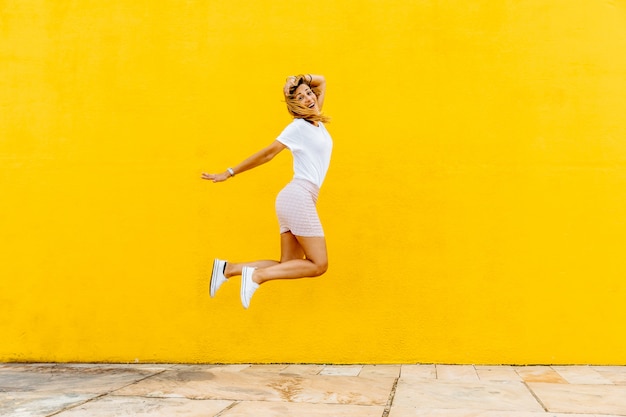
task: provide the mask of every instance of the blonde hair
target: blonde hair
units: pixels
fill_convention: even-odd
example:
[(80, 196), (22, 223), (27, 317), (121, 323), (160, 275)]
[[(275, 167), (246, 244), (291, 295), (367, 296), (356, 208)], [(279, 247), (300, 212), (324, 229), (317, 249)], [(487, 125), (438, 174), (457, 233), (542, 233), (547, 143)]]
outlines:
[(293, 86), (289, 88), (289, 93), (285, 98), (288, 112), (295, 118), (301, 118), (311, 122), (320, 122), (327, 123), (330, 121), (330, 117), (320, 112), (310, 109), (303, 105), (300, 101), (296, 99), (295, 94), (296, 89), (303, 84), (307, 84), (318, 98), (321, 92), (318, 87), (311, 87), (310, 83), (306, 76), (302, 75), (298, 75)]

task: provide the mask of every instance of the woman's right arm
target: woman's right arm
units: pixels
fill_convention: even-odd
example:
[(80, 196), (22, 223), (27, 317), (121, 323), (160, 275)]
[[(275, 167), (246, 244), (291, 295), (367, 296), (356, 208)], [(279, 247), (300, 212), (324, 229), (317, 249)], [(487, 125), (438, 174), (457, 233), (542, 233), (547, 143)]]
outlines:
[(259, 166), (268, 162), (274, 158), (279, 153), (287, 147), (285, 145), (277, 140), (271, 143), (271, 144), (247, 158), (239, 164), (231, 168), (232, 173), (228, 170), (224, 172), (216, 174), (202, 173), (202, 179), (210, 180), (214, 182), (222, 182), (237, 174), (239, 174)]
[(318, 99), (318, 106), (321, 110), (323, 106), (325, 96), (326, 84), (325, 76), (321, 75), (307, 74), (311, 79), (309, 84), (311, 88), (317, 93)]

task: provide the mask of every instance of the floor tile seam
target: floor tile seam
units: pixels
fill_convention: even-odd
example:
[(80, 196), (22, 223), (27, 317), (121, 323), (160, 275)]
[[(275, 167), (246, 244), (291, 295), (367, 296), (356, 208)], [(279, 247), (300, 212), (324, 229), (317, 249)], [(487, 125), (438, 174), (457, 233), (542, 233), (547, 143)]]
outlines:
[[(588, 371), (591, 371), (595, 378), (594, 382), (589, 382), (587, 376), (583, 376), (581, 380), (577, 380), (575, 376), (571, 376), (566, 375), (566, 371), (573, 367), (559, 365), (555, 366), (554, 365), (550, 367), (564, 380), (569, 384), (576, 385), (616, 385), (611, 379), (604, 376), (601, 372), (589, 365), (580, 366), (576, 366), (573, 368), (582, 368)], [(561, 373), (561, 369), (565, 371), (565, 373)]]
[(219, 417), (223, 415), (239, 404), (242, 401), (234, 401), (226, 407), (215, 415), (214, 417)]
[(245, 400), (238, 399), (220, 398), (207, 398), (191, 397), (175, 395), (156, 395), (152, 394), (148, 395), (134, 394), (117, 394), (113, 392), (105, 394), (107, 396), (112, 398), (123, 399), (130, 399), (135, 398), (147, 400), (177, 400), (196, 401), (200, 402), (205, 401), (217, 401), (236, 402), (240, 402)]
[(84, 401), (72, 404), (59, 410), (47, 415), (46, 417), (52, 417), (73, 409), (98, 400), (103, 398), (107, 396), (114, 395), (114, 393), (125, 388), (143, 381), (149, 378), (153, 377), (167, 371), (167, 369), (163, 369), (153, 374), (148, 375), (142, 378), (129, 383), (117, 388), (96, 395)]
[(395, 380), (390, 391), (390, 393), (386, 404), (382, 414), (381, 417), (388, 417), (390, 413), (393, 403), (397, 389), (398, 381), (399, 383), (400, 376), (398, 376)]
[(520, 365), (518, 366), (514, 366), (513, 368), (514, 372), (518, 375), (521, 381), (525, 384), (529, 382), (535, 382), (531, 380), (533, 379), (528, 377), (526, 377), (521, 373), (520, 372), (521, 369), (529, 369), (533, 367), (537, 367), (548, 368), (553, 372), (557, 373), (557, 374), (562, 380), (566, 382), (566, 380), (551, 367), (553, 366), (547, 365)]
[(99, 394), (93, 397), (87, 399), (87, 400), (72, 404), (69, 405), (59, 410), (46, 415), (46, 417), (50, 417), (60, 415), (60, 414), (73, 409), (84, 405), (102, 398), (107, 396), (110, 393), (106, 392), (105, 393)]
[[(334, 407), (341, 407), (364, 408), (379, 408), (384, 410), (387, 406), (382, 404), (360, 403), (329, 402), (319, 401), (320, 400), (310, 401), (296, 401), (282, 400), (260, 399), (240, 399), (236, 400), (218, 399), (211, 399), (211, 401), (230, 401), (234, 403), (251, 403), (280, 404), (305, 405), (325, 406)], [(201, 399), (193, 399), (199, 401)], [(229, 408), (232, 408), (235, 404)], [(217, 415), (212, 417), (218, 417)]]
[(106, 395), (110, 395), (114, 393), (123, 389), (139, 383), (162, 374), (168, 371), (170, 369), (164, 369), (159, 371), (143, 377), (127, 384), (112, 390), (106, 393)]
[(543, 403), (539, 397), (532, 389), (526, 381), (522, 381), (523, 384), (533, 397), (546, 413), (550, 412), (549, 411), (545, 404)]
[[(115, 394), (114, 391), (109, 393), (104, 393), (98, 396), (85, 401), (83, 404), (106, 396), (122, 398), (142, 398), (148, 400), (161, 400), (176, 399), (192, 401), (224, 401), (236, 403), (247, 402), (259, 402), (276, 404), (279, 403), (304, 404), (323, 405), (344, 406), (348, 405), (362, 407), (386, 407), (381, 403), (365, 403), (361, 402), (345, 403), (336, 401), (332, 402), (321, 400), (310, 400), (294, 398), (290, 399), (275, 399), (267, 397), (261, 398), (247, 398), (249, 399), (222, 397), (193, 397), (185, 396), (155, 395), (127, 394)], [(68, 408), (73, 408), (74, 406)], [(76, 405), (80, 406), (81, 404)]]

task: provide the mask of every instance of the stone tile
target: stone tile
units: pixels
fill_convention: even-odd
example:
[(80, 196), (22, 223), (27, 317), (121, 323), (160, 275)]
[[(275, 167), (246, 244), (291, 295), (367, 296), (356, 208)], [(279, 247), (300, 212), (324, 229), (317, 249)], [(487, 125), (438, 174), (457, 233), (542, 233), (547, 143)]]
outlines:
[(171, 369), (176, 365), (172, 364), (160, 364), (140, 363), (118, 364), (102, 364), (80, 363), (74, 363), (72, 364), (62, 364), (62, 366), (79, 369), (121, 369), (131, 371), (144, 371), (156, 373), (164, 370)]
[(359, 374), (360, 377), (381, 377), (398, 378), (400, 374), (401, 366), (399, 365), (365, 365)]
[(483, 381), (522, 381), (522, 379), (512, 366), (475, 366), (476, 371), (480, 380)]
[(29, 363), (15, 362), (13, 363), (3, 363), (3, 366), (7, 368), (18, 369), (41, 368), (53, 368), (59, 366), (59, 364), (53, 363)]
[(562, 415), (568, 417), (577, 416), (592, 417), (624, 417), (624, 415), (608, 414), (587, 414), (589, 413), (581, 414), (561, 413), (551, 413), (546, 416), (546, 417), (550, 416), (553, 414), (557, 416), (561, 416)]
[(282, 371), (287, 368), (288, 364), (261, 364), (259, 365), (251, 365), (241, 371), (244, 372), (267, 373), (278, 373)]
[(249, 368), (250, 368), (251, 364), (222, 365), (193, 365), (179, 364), (171, 368), (171, 370), (185, 371), (190, 372), (203, 372), (209, 370), (212, 372), (224, 372), (235, 373), (244, 371)]
[(470, 381), (479, 381), (478, 375), (473, 365), (436, 365), (437, 377), (438, 380)]
[(528, 366), (524, 367), (515, 367), (516, 371), (525, 382), (537, 382), (558, 383), (562, 383), (564, 384), (568, 382), (549, 366)]
[(435, 365), (416, 365), (401, 365), (401, 377), (405, 379), (409, 378), (426, 379), (436, 379), (437, 376), (436, 367)]
[(598, 371), (588, 366), (552, 366), (553, 371), (554, 370), (570, 384), (590, 385), (601, 384), (613, 384), (610, 380), (601, 375)]
[(461, 409), (457, 410), (443, 409), (434, 410), (426, 409), (419, 409), (399, 407), (392, 407), (389, 417), (612, 417), (610, 416), (596, 416), (588, 414), (569, 414), (537, 412), (494, 411), (473, 410)]
[(380, 417), (384, 411), (384, 406), (362, 406), (354, 405), (332, 404), (293, 403), (285, 402), (281, 403), (271, 402), (242, 402), (223, 413), (219, 417), (326, 417)]
[(626, 385), (626, 366), (593, 366), (592, 368), (600, 374), (605, 378), (609, 380), (614, 384), (622, 385)]
[(238, 401), (276, 401), (299, 402), (332, 403), (367, 405), (385, 405), (394, 382), (394, 378), (368, 378), (318, 375), (302, 376), (247, 372), (215, 372), (210, 370), (202, 371), (170, 370), (117, 391), (116, 395), (159, 397), (173, 397), (199, 399), (220, 399)]
[(196, 417), (210, 417), (215, 416), (233, 404), (231, 401), (209, 400), (194, 400), (171, 398), (166, 399), (156, 398), (152, 398), (107, 396), (97, 400), (87, 403), (64, 412), (57, 416), (62, 417), (107, 417), (114, 416), (118, 417), (129, 416), (171, 417), (175, 416)]
[(528, 383), (529, 387), (546, 408), (549, 412), (571, 413), (604, 414), (610, 414), (626, 416), (626, 386), (616, 385), (584, 385), (541, 383)]
[(320, 375), (325, 375), (346, 376), (358, 376), (361, 371), (363, 367), (361, 366), (337, 365), (335, 366), (325, 366), (323, 370), (320, 373)]
[(424, 409), (464, 409), (478, 411), (517, 411), (542, 412), (543, 409), (523, 383), (510, 381), (494, 382), (479, 382), (445, 381), (440, 380), (432, 381), (424, 381), (412, 380), (408, 382), (401, 378), (398, 383), (393, 404), (394, 407), (402, 407)]
[(147, 364), (105, 363), (5, 363), (3, 367), (15, 370), (26, 371), (34, 371), (48, 370), (52, 371), (77, 370), (86, 370), (93, 373), (103, 370), (145, 371), (150, 372), (156, 372), (172, 368), (176, 365), (168, 364)]
[(112, 391), (155, 374), (155, 372), (122, 367), (80, 367), (61, 365), (26, 365), (4, 368), (0, 372), (0, 391), (23, 392), (61, 392), (65, 394), (87, 394), (92, 393), (99, 394)]
[[(246, 416), (296, 416), (377, 417), (382, 415), (393, 384), (400, 372), (396, 394), (389, 417), (584, 417), (626, 417), (626, 366), (537, 366), (521, 367), (495, 366), (474, 366), (475, 379), (467, 366), (439, 366), (442, 379), (436, 380), (436, 365), (400, 365), (331, 366), (317, 365), (248, 365), (94, 364), (35, 364), (1, 363), (0, 368), (0, 415), (15, 417), (34, 417), (56, 415), (60, 417), (100, 417), (116, 415), (237, 417)], [(550, 410), (543, 411), (542, 403)]]
[(0, 392), (0, 416), (23, 417), (45, 417), (73, 405), (77, 405), (96, 397), (96, 395), (80, 394), (66, 394), (59, 392), (48, 393), (48, 394), (29, 392)]
[(324, 369), (324, 365), (290, 365), (279, 373), (282, 375), (295, 375), (304, 376), (317, 375)]

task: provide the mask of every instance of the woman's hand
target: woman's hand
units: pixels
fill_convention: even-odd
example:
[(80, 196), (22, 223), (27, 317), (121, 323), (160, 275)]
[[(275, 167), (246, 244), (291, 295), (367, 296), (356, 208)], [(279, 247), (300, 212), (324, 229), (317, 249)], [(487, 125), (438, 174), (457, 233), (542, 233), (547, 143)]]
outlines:
[(213, 181), (215, 183), (217, 182), (221, 182), (225, 181), (231, 177), (231, 175), (229, 172), (227, 172), (216, 174), (202, 173), (202, 179), (209, 180)]
[(286, 80), (286, 82), (284, 88), (284, 94), (286, 97), (289, 96), (289, 92), (290, 88), (296, 85), (297, 78), (294, 76), (289, 76)]

